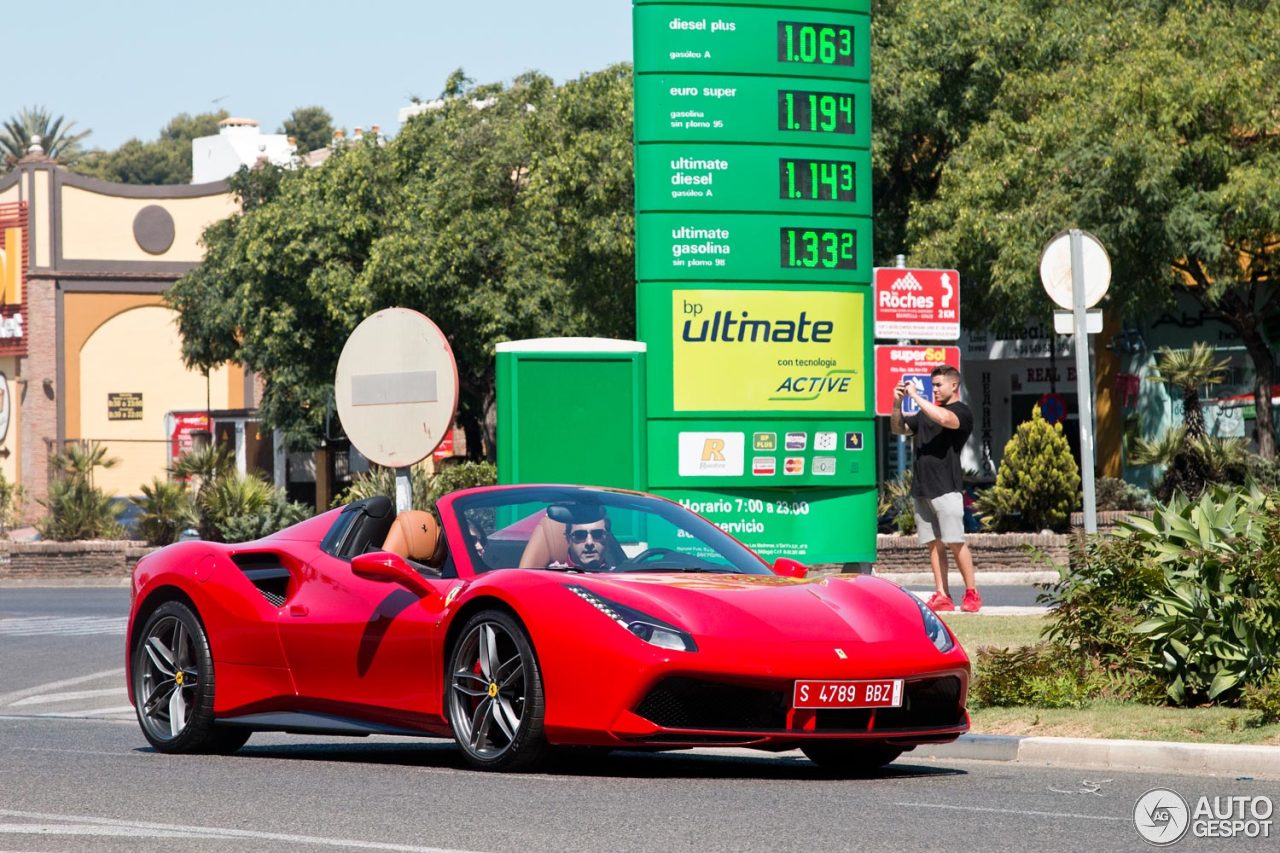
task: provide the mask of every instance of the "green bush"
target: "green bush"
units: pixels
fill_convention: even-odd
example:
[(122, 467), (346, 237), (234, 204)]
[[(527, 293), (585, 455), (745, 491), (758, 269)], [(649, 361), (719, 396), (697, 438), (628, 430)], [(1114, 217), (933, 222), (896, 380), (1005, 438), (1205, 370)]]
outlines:
[(439, 498), (454, 491), (470, 488), (495, 485), (497, 481), (497, 473), (496, 466), (488, 462), (463, 462), (443, 467), (432, 480), (428, 492), (428, 503), (433, 506)]
[(1127, 482), (1122, 479), (1103, 476), (1095, 480), (1095, 508), (1100, 511), (1141, 511), (1150, 509), (1152, 502), (1150, 493), (1141, 487)]
[(225, 542), (241, 542), (259, 538), (303, 519), (309, 514), (305, 507), (288, 501), (281, 490), (253, 475), (243, 475), (233, 471), (218, 476), (200, 495), (199, 507), (202, 518), (202, 528), (207, 528), (211, 534), (208, 538)]
[(884, 481), (879, 494), (878, 507), (878, 517), (883, 520), (887, 520), (893, 529), (902, 534), (911, 534), (915, 532), (914, 500), (911, 493), (912, 481), (912, 471), (906, 470), (900, 479)]
[(106, 457), (107, 448), (97, 443), (83, 444), (68, 445), (63, 453), (56, 454), (49, 460), (56, 477), (50, 484), (47, 499), (39, 502), (49, 511), (47, 515), (36, 524), (37, 530), (44, 539), (63, 541), (91, 539), (120, 538), (124, 531), (116, 519), (123, 506), (112, 502), (112, 498), (93, 484), (93, 473), (98, 467), (109, 468), (118, 463), (118, 459)]
[[(411, 505), (413, 509), (431, 510), (438, 499), (445, 494), (462, 489), (497, 484), (496, 466), (487, 462), (463, 462), (455, 464), (447, 464), (434, 474), (428, 474), (426, 464), (420, 463), (412, 468), (412, 490)], [(375, 495), (384, 495), (395, 501), (394, 469), (373, 465), (368, 472), (357, 475), (350, 487), (335, 498), (334, 507)]]
[(148, 544), (162, 546), (176, 542), (183, 531), (198, 524), (198, 518), (194, 501), (182, 482), (154, 478), (152, 484), (141, 486), (142, 498), (138, 502), (142, 512), (139, 521), (139, 531)]
[(1280, 722), (1280, 670), (1275, 670), (1262, 682), (1246, 687), (1242, 694), (1242, 704), (1247, 709), (1259, 712), (1257, 717), (1250, 721), (1252, 725), (1266, 725)]
[(1058, 568), (1059, 580), (1038, 597), (1038, 602), (1049, 606), (1051, 620), (1044, 636), (1092, 659), (1107, 671), (1129, 666), (1143, 643), (1133, 630), (1142, 620), (1141, 609), (1163, 582), (1163, 574), (1151, 560), (1145, 542), (1121, 535), (1072, 540), (1069, 565)]
[(978, 647), (975, 657), (975, 672), (969, 695), (973, 707), (998, 707), (1031, 706), (1045, 708), (1074, 708), (1083, 706), (1089, 699), (1090, 688), (1084, 667), (1060, 647), (1042, 643), (1036, 645), (1009, 649), (997, 647)]
[(21, 485), (10, 481), (0, 470), (0, 533), (14, 528), (21, 522), (25, 492)]
[(1260, 684), (1280, 667), (1280, 519), (1276, 518), (1277, 496), (1254, 486), (1244, 490), (1212, 485), (1196, 502), (1177, 496), (1166, 505), (1156, 507), (1152, 519), (1130, 516), (1110, 537), (1094, 537), (1074, 551), (1071, 566), (1040, 600), (1051, 605), (1047, 636), (1094, 661), (1110, 675), (1129, 670), (1144, 694), (1143, 677), (1159, 679), (1168, 701), (1189, 706), (1207, 701), (1235, 704), (1248, 686)]
[(1050, 425), (1035, 407), (1031, 419), (1021, 424), (1005, 447), (995, 485), (979, 495), (977, 506), (985, 525), (997, 531), (1038, 531), (1043, 529), (1064, 530), (1069, 526), (1070, 514), (1079, 502), (1080, 474), (1060, 424)]

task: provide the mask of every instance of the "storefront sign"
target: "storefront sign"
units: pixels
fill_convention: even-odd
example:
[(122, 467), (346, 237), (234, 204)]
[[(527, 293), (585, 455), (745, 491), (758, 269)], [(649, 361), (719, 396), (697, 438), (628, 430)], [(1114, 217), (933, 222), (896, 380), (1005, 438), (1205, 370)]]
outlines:
[(827, 291), (677, 290), (672, 292), (672, 377), (675, 411), (776, 412), (864, 412), (866, 372), (861, 356), (864, 351), (864, 293)]
[(212, 430), (209, 415), (205, 412), (174, 412), (169, 415), (170, 425), (169, 431), (170, 451), (170, 459), (175, 460), (181, 455), (193, 450), (193, 435), (197, 433), (211, 434)]
[(108, 421), (122, 421), (141, 420), (143, 416), (143, 394), (134, 392), (108, 392), (107, 413)]
[(9, 385), (7, 377), (3, 372), (0, 372), (0, 444), (6, 438), (10, 423), (12, 410), (11, 403)]
[(875, 314), (875, 337), (880, 339), (957, 340), (960, 335), (959, 305), (960, 276), (957, 270), (878, 268), (874, 270)]
[(27, 355), (26, 312), (26, 275), (29, 260), (27, 243), (28, 211), (26, 202), (0, 204), (0, 355), (22, 357)]
[[(952, 346), (875, 346), (876, 389), (875, 402), (877, 415), (891, 415), (894, 407), (894, 388), (909, 377), (924, 377), (926, 381), (934, 368), (947, 365), (960, 369), (960, 348)], [(928, 384), (926, 397), (931, 398), (932, 387)], [(915, 410), (909, 411), (904, 403), (904, 414), (911, 414)], [(918, 382), (923, 391), (926, 382)]]

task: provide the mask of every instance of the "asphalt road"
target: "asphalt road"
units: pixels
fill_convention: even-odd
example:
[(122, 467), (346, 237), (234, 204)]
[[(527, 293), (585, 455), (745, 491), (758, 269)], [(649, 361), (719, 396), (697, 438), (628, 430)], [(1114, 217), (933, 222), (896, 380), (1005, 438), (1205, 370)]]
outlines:
[[(977, 850), (1146, 849), (1133, 824), (1134, 802), (1152, 787), (1169, 787), (1187, 798), (1265, 795), (1280, 802), (1280, 783), (971, 761), (901, 758), (879, 778), (846, 780), (828, 777), (797, 753), (770, 755), (738, 750), (656, 754), (624, 753), (528, 775), (492, 775), (466, 770), (451, 743), (432, 740), (312, 738), (259, 734), (235, 757), (175, 757), (150, 751), (123, 701), (121, 633), (110, 634), (110, 623), (87, 620), (116, 618), (127, 603), (124, 590), (5, 590), (0, 590), (0, 819), (0, 850), (53, 851), (340, 849), (371, 850)], [(1187, 840), (1178, 849), (1275, 850), (1275, 839)]]

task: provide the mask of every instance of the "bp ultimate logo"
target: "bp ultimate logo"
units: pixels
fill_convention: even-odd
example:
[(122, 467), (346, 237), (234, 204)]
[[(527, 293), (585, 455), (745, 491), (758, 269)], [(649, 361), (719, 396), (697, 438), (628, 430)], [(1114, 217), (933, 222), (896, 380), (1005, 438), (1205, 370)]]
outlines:
[(676, 411), (809, 411), (860, 412), (866, 408), (865, 394), (863, 293), (822, 291), (708, 290), (676, 291), (672, 300), (673, 402)]

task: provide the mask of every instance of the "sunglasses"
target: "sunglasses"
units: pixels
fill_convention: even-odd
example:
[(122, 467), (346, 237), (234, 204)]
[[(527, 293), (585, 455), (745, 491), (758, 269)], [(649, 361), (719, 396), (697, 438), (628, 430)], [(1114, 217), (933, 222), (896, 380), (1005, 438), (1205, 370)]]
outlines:
[(580, 544), (585, 543), (589, 535), (595, 542), (604, 542), (608, 531), (604, 528), (577, 529), (570, 533), (571, 540), (576, 544)]

